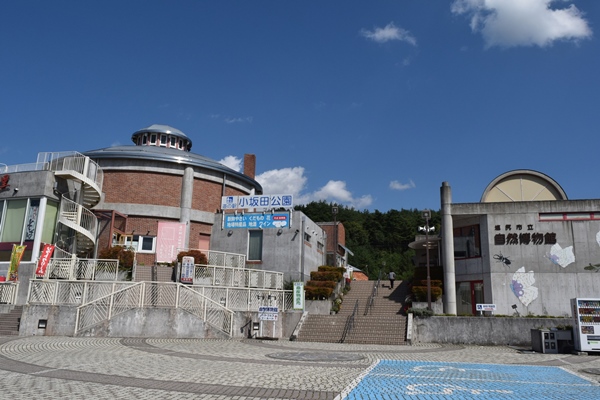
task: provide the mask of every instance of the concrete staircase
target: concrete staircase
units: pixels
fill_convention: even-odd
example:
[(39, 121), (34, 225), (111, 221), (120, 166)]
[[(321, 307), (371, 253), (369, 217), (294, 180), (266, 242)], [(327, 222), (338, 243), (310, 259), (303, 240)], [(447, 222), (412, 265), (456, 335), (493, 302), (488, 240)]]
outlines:
[(368, 306), (375, 281), (352, 281), (351, 290), (345, 295), (340, 313), (333, 315), (308, 315), (302, 324), (297, 337), (296, 341), (337, 343), (341, 341), (346, 323), (353, 311), (355, 303), (358, 299), (358, 311), (355, 317), (353, 329), (346, 336), (344, 343), (365, 344), (406, 345), (406, 316), (401, 314), (402, 305), (406, 295), (406, 286), (397, 281), (394, 290), (389, 289), (389, 281), (383, 281), (374, 300), (373, 305), (366, 316), (365, 311)]
[(15, 306), (9, 311), (4, 313), (0, 313), (0, 336), (15, 336), (19, 334), (19, 329), (20, 321), (22, 313), (22, 306)]

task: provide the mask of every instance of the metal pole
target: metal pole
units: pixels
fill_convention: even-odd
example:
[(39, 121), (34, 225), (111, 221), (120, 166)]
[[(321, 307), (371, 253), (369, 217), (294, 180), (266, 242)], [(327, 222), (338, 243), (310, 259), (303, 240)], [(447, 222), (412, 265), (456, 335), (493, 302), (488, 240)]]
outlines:
[(428, 238), (429, 226), (429, 221), (427, 217), (426, 222), (426, 256), (427, 278), (427, 292), (428, 310), (432, 310), (431, 305), (431, 285), (429, 255), (429, 242)]

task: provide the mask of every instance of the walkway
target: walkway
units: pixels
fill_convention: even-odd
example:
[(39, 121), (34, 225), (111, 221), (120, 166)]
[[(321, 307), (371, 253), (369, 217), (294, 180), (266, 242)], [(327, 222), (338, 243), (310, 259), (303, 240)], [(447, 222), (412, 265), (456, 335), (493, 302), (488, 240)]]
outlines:
[(103, 399), (127, 398), (146, 399), (249, 399), (342, 399), (342, 394), (350, 399), (514, 399), (518, 398), (537, 399), (600, 399), (599, 375), (593, 374), (600, 371), (600, 356), (580, 356), (560, 354), (540, 354), (504, 347), (418, 345), (414, 346), (390, 346), (308, 343), (284, 341), (174, 339), (137, 339), (46, 337), (0, 337), (0, 388), (3, 398), (18, 399), (45, 399), (68, 398)]

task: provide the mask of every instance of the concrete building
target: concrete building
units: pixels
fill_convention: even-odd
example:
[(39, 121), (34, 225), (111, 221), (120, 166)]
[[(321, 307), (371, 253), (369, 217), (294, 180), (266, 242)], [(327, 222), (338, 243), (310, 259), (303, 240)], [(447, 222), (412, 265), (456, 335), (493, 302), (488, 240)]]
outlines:
[(442, 238), (433, 238), (440, 243), (444, 273), (444, 312), (450, 314), (476, 314), (476, 304), (495, 304), (495, 314), (520, 315), (571, 316), (569, 299), (578, 297), (600, 298), (600, 230), (600, 200), (568, 200), (567, 195), (558, 183), (548, 176), (532, 170), (514, 170), (498, 176), (485, 189), (479, 203), (453, 203), (450, 185), (445, 181), (441, 188)]
[[(247, 254), (246, 265), (251, 268), (282, 272), (286, 281), (309, 280), (311, 271), (316, 271), (320, 265), (326, 265), (326, 245), (328, 237), (324, 229), (311, 220), (300, 211), (283, 211), (283, 213), (289, 215), (288, 219), (289, 223), (282, 227), (260, 229), (256, 228), (229, 229), (225, 227), (224, 220), (228, 214), (220, 213), (216, 214), (212, 230), (210, 245), (211, 250), (230, 253)], [(271, 213), (265, 212), (267, 216)]]
[(100, 219), (99, 249), (118, 244), (135, 247), (138, 265), (154, 265), (158, 263), (170, 263), (175, 259), (179, 248), (209, 249), (215, 213), (219, 210), (222, 196), (232, 196), (262, 194), (262, 187), (255, 179), (256, 156), (249, 154), (244, 155), (243, 173), (237, 172), (214, 160), (191, 152), (192, 140), (179, 130), (165, 125), (153, 125), (135, 132), (131, 136), (134, 146), (114, 146), (83, 153), (96, 162), (104, 172), (103, 198), (93, 210)]

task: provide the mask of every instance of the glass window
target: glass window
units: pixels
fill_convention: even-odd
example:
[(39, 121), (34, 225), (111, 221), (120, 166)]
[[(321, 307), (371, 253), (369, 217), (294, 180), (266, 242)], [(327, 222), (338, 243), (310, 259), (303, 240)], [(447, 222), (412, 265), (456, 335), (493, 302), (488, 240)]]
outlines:
[(170, 138), (170, 147), (176, 147), (176, 137), (172, 136)]
[(150, 137), (150, 144), (156, 144), (157, 140), (157, 135), (155, 134), (151, 134)]
[(53, 243), (57, 214), (58, 216), (58, 203), (51, 201), (47, 201), (46, 209), (44, 217), (44, 222), (41, 240), (43, 244), (44, 243)]
[(7, 201), (7, 206), (3, 229), (1, 242), (13, 242), (20, 243), (22, 238), (23, 229), (27, 205), (27, 199), (22, 199), (18, 200), (11, 200)]
[(145, 145), (147, 144), (147, 136), (145, 133), (142, 138), (142, 144)]
[(480, 234), (479, 225), (472, 225), (458, 228), (454, 228), (453, 232), (454, 236), (454, 259), (463, 258), (467, 258), (480, 257), (481, 255)]
[(257, 261), (262, 261), (263, 231), (261, 230), (249, 230), (248, 254), (248, 260)]
[(167, 144), (167, 135), (163, 134), (161, 134), (160, 139), (160, 145), (162, 146), (166, 146)]

